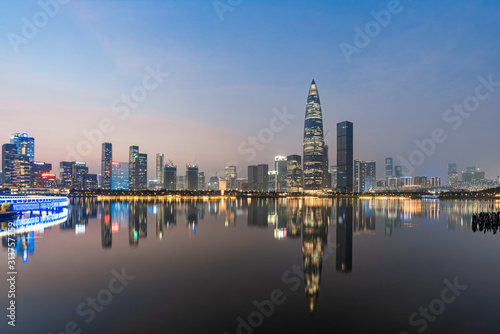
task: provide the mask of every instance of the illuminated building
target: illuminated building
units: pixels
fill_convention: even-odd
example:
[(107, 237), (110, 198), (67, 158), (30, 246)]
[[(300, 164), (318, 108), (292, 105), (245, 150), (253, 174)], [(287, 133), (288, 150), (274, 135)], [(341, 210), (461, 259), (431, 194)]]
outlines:
[(175, 190), (177, 189), (176, 184), (177, 186), (177, 167), (170, 164), (164, 166), (164, 188), (167, 190)]
[(50, 174), (52, 167), (52, 165), (44, 162), (34, 161), (31, 164), (31, 169), (30, 174), (31, 172), (30, 183), (31, 187), (37, 188), (41, 188), (44, 187), (42, 183), (42, 174)]
[(385, 159), (385, 178), (387, 179), (393, 177), (394, 173), (393, 172), (393, 158), (391, 157), (389, 157)]
[(214, 177), (210, 177), (208, 186), (208, 190), (219, 190), (219, 178), (216, 176), (212, 176)]
[(78, 162), (78, 161), (72, 163), (72, 172), (71, 177), (72, 175), (72, 180), (71, 187), (73, 188), (80, 189), (84, 189), (85, 187), (85, 177), (88, 173), (88, 167), (87, 167), (85, 162)]
[(337, 166), (338, 170), (337, 187), (341, 192), (353, 192), (353, 123), (347, 121), (337, 123)]
[(277, 174), (276, 177), (274, 189), (279, 192), (285, 192), (287, 189), (287, 158), (284, 156), (275, 156), (275, 170)]
[(130, 146), (129, 149), (129, 189), (132, 190), (138, 190), (138, 186), (137, 181), (138, 177), (137, 172), (137, 163), (139, 155), (139, 147), (137, 146)]
[(198, 190), (198, 166), (193, 164), (193, 165), (189, 164), (187, 165), (186, 166), (186, 176), (185, 180), (186, 184), (186, 190), (189, 190), (194, 191)]
[(330, 190), (331, 188), (331, 179), (332, 175), (329, 171), (329, 160), (328, 149), (328, 145), (324, 144), (324, 148), (323, 161), (324, 159), (323, 165), (324, 169), (323, 174), (324, 172), (323, 183), (323, 189), (326, 190)]
[(481, 169), (474, 167), (476, 166), (470, 166), (472, 167), (467, 167), (465, 173), (463, 170), (462, 173), (462, 180), (465, 182), (474, 182), (481, 181), (485, 179), (485, 172), (480, 170)]
[(333, 190), (337, 190), (338, 170), (337, 166), (332, 166), (330, 167), (331, 179), (331, 186)]
[(273, 192), (277, 191), (277, 187), (278, 171), (269, 171), (268, 174), (268, 191), (272, 191)]
[(441, 185), (441, 178), (439, 177), (431, 177), (430, 184), (431, 187), (440, 187)]
[(111, 189), (112, 169), (112, 143), (102, 143), (101, 162), (101, 188), (107, 190)]
[(236, 166), (226, 166), (225, 169), (225, 174), (226, 186), (228, 190), (236, 190), (237, 188), (236, 181), (237, 177), (237, 173)]
[(111, 185), (111, 190), (129, 190), (129, 164), (126, 162), (116, 162), (112, 162)]
[(18, 186), (27, 187), (30, 185), (31, 177), (30, 168), (31, 170), (31, 164), (27, 155), (22, 155), (16, 154), (11, 162), (12, 164), (11, 180), (13, 185)]
[(268, 189), (268, 165), (266, 164), (259, 164), (257, 167), (257, 181), (256, 190), (263, 191), (267, 191)]
[(98, 185), (97, 174), (88, 174), (88, 173), (83, 176), (83, 189), (88, 190), (94, 190), (98, 189)]
[(3, 144), (2, 147), (2, 184), (12, 184), (13, 167), (13, 162), (17, 155), (17, 148), (15, 144)]
[(314, 80), (313, 80), (310, 87), (306, 108), (304, 128), (303, 151), (303, 174), (304, 190), (320, 190), (323, 188), (324, 176), (324, 147), (323, 126), (321, 106), (317, 87)]
[(185, 180), (184, 176), (180, 175), (181, 176), (177, 176), (176, 187), (177, 190), (185, 190)]
[(160, 153), (157, 153), (156, 156), (156, 180), (157, 180), (159, 184), (161, 189), (164, 189), (164, 169), (163, 171), (164, 165), (164, 154)]
[(206, 182), (204, 172), (199, 172), (198, 175), (198, 190), (206, 190)]
[(457, 163), (449, 163), (448, 166), (448, 186), (453, 186), (457, 185), (458, 181)]
[(303, 192), (303, 181), (302, 177), (303, 175), (301, 165), (301, 155), (288, 155), (287, 158), (287, 192)]
[(249, 166), (248, 167), (248, 187), (247, 185), (248, 190), (257, 190), (257, 166), (253, 165)]
[(400, 165), (395, 165), (394, 168), (394, 177), (398, 177), (399, 178), (403, 177), (402, 166)]
[(354, 160), (354, 191), (360, 193), (367, 192), (371, 189), (375, 188), (376, 184), (375, 185), (376, 179), (376, 161), (366, 161)]
[(418, 176), (414, 177), (414, 185), (424, 187), (426, 187), (428, 183), (427, 178), (426, 176)]
[(138, 190), (143, 190), (147, 189), (147, 154), (143, 153), (139, 153), (139, 155), (137, 161), (137, 179), (136, 183)]
[(27, 133), (15, 133), (10, 139), (10, 143), (16, 145), (18, 155), (24, 155), (28, 156), (29, 160), (30, 163), (34, 161), (35, 155), (35, 140), (33, 137), (29, 137)]
[(227, 188), (227, 186), (225, 178), (220, 177), (218, 181), (218, 190), (226, 190)]

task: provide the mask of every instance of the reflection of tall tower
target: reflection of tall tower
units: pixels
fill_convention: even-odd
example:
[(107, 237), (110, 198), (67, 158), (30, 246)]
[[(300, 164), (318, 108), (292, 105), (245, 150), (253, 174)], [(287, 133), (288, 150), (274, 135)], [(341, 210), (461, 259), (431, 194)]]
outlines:
[(110, 202), (103, 202), (102, 204), (101, 219), (101, 230), (102, 248), (111, 248), (112, 246), (112, 242), (111, 219), (111, 206)]
[(236, 201), (232, 200), (228, 200), (226, 203), (225, 214), (225, 226), (235, 226), (236, 222)]
[(136, 246), (138, 246), (139, 238), (139, 221), (137, 218), (138, 213), (137, 202), (131, 202), (129, 205), (129, 245)]
[(268, 216), (269, 208), (265, 200), (261, 199), (257, 199), (251, 203), (248, 207), (248, 226), (252, 226), (263, 227), (268, 228)]
[(321, 276), (322, 265), (324, 250), (327, 240), (327, 231), (328, 227), (327, 222), (326, 208), (322, 205), (314, 206), (308, 206), (307, 203), (304, 209), (303, 230), (303, 238), (302, 247), (305, 284), (305, 291), (310, 311), (312, 313), (319, 295)]
[(336, 270), (347, 273), (352, 270), (352, 250), (353, 228), (353, 199), (342, 199), (337, 201), (337, 217), (336, 240), (337, 245), (336, 260)]
[(165, 207), (161, 204), (160, 204), (156, 206), (156, 234), (157, 238), (161, 240), (163, 237), (163, 227), (165, 223)]
[(321, 106), (317, 87), (313, 79), (310, 88), (307, 102), (304, 127), (303, 152), (303, 168), (304, 190), (321, 190), (323, 186), (324, 170), (324, 147), (323, 126)]

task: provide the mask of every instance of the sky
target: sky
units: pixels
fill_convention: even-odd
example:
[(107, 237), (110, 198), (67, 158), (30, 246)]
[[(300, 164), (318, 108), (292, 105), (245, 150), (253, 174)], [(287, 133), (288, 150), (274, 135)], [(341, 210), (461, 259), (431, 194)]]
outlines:
[[(60, 160), (86, 160), (91, 173), (100, 173), (101, 142), (113, 143), (113, 161), (128, 161), (128, 146), (137, 145), (148, 157), (149, 179), (155, 178), (155, 154), (162, 153), (176, 164), (181, 175), (185, 164), (194, 160), (207, 175), (221, 174), (226, 165), (237, 164), (239, 176), (246, 177), (248, 165), (268, 163), (271, 171), (275, 155), (302, 154), (303, 126), (309, 84), (315, 79), (321, 100), (326, 141), (330, 148), (330, 165), (336, 165), (336, 123), (347, 120), (354, 123), (354, 159), (377, 161), (377, 177), (384, 177), (384, 158), (393, 156), (396, 164), (403, 164), (408, 176), (439, 176), (446, 180), (447, 162), (457, 162), (459, 171), (473, 165), (486, 171), (486, 178), (496, 178), (500, 173), (499, 135), (500, 75), (500, 3), (496, 1), (351, 1), (298, 0), (276, 1), (245, 0), (117, 1), (42, 0), (6, 2), (0, 14), (0, 88), (2, 92), (0, 136), (6, 144), (12, 133), (26, 132), (36, 140), (36, 160), (52, 163), (57, 173)], [(468, 110), (453, 109), (465, 103)]]

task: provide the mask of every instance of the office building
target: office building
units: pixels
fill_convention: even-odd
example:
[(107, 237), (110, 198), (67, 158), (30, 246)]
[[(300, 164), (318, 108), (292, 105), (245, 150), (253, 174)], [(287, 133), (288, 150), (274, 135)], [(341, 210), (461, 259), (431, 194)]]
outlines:
[(268, 187), (267, 191), (269, 191), (273, 192), (277, 191), (277, 186), (278, 172), (276, 171), (268, 171)]
[(249, 166), (248, 167), (248, 186), (247, 184), (248, 190), (257, 190), (257, 166), (253, 165)]
[(255, 190), (264, 191), (268, 191), (268, 186), (269, 188), (268, 181), (268, 164), (261, 164), (257, 165), (257, 189)]
[(462, 180), (465, 182), (476, 182), (481, 181), (485, 179), (485, 172), (480, 170), (480, 169), (475, 166), (469, 166), (471, 167), (467, 167), (465, 173), (463, 170), (462, 173)]
[(2, 184), (6, 185), (8, 184), (12, 184), (12, 180), (14, 168), (13, 164), (14, 160), (17, 156), (17, 152), (18, 152), (16, 144), (3, 144), (2, 147)]
[(447, 182), (448, 186), (456, 186), (458, 182), (458, 177), (457, 164), (455, 163), (449, 163), (448, 166), (448, 178)]
[(330, 167), (331, 181), (331, 186), (333, 190), (337, 190), (338, 170), (337, 166), (332, 166)]
[(31, 137), (26, 133), (16, 133), (11, 136), (10, 140), (10, 144), (16, 145), (18, 155), (25, 155), (29, 157), (29, 162), (33, 162), (35, 157), (35, 138)]
[(303, 176), (301, 164), (301, 155), (288, 155), (287, 158), (287, 192), (303, 192), (303, 180), (302, 176)]
[[(44, 184), (52, 184), (48, 180), (53, 177), (46, 175), (51, 173), (52, 165), (48, 163), (36, 161), (31, 162), (30, 179), (30, 186), (34, 188), (45, 188)], [(45, 175), (45, 178), (42, 178), (42, 175)]]
[(386, 179), (390, 178), (394, 176), (393, 167), (393, 158), (391, 157), (389, 157), (385, 159), (385, 177)]
[(111, 190), (129, 190), (129, 164), (126, 162), (112, 162), (111, 185)]
[(283, 192), (287, 191), (287, 160), (285, 156), (275, 156), (275, 168), (276, 174), (275, 178), (274, 185), (273, 184), (274, 191)]
[(341, 192), (353, 192), (353, 123), (347, 121), (337, 123), (337, 166), (338, 170), (337, 187)]
[(160, 153), (157, 153), (156, 156), (156, 180), (157, 180), (160, 187), (160, 188), (164, 189), (164, 154)]
[(317, 87), (314, 80), (313, 80), (310, 87), (306, 108), (304, 128), (303, 151), (303, 174), (304, 190), (322, 190), (324, 182), (324, 155), (325, 151), (324, 149), (323, 124), (321, 106)]
[(399, 178), (403, 177), (402, 166), (400, 165), (395, 165), (394, 168), (394, 177), (398, 177)]
[(198, 175), (198, 190), (206, 190), (206, 180), (204, 172), (199, 172)]
[(194, 191), (198, 190), (198, 181), (199, 183), (198, 176), (198, 166), (193, 164), (187, 164), (186, 167), (186, 176), (185, 180), (186, 186), (186, 190)]
[(226, 188), (229, 190), (236, 190), (237, 188), (236, 181), (237, 177), (237, 173), (236, 166), (226, 166), (225, 168), (225, 172)]
[(147, 189), (147, 154), (143, 153), (139, 153), (139, 156), (137, 162), (138, 163), (137, 168), (137, 183), (136, 183), (138, 190), (143, 190)]
[(173, 191), (177, 189), (177, 167), (171, 164), (169, 164), (164, 166), (164, 189)]
[(107, 190), (111, 189), (112, 169), (112, 143), (102, 143), (101, 166), (101, 188)]
[(365, 161), (355, 160), (354, 163), (355, 168), (354, 175), (354, 191), (359, 193), (368, 192), (376, 187), (376, 161)]

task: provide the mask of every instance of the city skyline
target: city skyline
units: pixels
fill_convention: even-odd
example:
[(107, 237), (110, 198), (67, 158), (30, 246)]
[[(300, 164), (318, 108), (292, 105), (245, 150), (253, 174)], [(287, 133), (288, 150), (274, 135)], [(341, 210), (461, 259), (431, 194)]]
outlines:
[[(1, 16), (6, 53), (1, 55), (3, 76), (0, 83), (5, 95), (2, 112), (13, 117), (0, 125), (0, 132), (5, 134), (5, 143), (12, 133), (26, 132), (37, 139), (37, 159), (58, 166), (59, 161), (84, 160), (93, 174), (100, 171), (100, 145), (107, 141), (114, 145), (114, 161), (127, 161), (127, 147), (137, 145), (153, 160), (157, 152), (183, 166), (190, 155), (198, 159), (201, 170), (222, 172), (234, 160), (240, 163), (239, 170), (244, 177), (247, 165), (273, 162), (274, 155), (300, 154), (305, 85), (314, 78), (321, 87), (323, 113), (329, 116), (324, 121), (325, 142), (330, 148), (330, 165), (334, 165), (335, 129), (337, 123), (347, 119), (355, 124), (354, 159), (375, 160), (381, 166), (386, 157), (394, 157), (394, 165), (400, 165), (399, 155), (408, 160), (411, 153), (419, 148), (414, 142), (432, 138), (433, 129), (442, 128), (446, 137), (412, 174), (445, 177), (447, 163), (456, 162), (460, 169), (475, 165), (486, 171), (487, 178), (495, 178), (500, 172), (497, 156), (474, 148), (496, 141), (496, 124), (500, 117), (496, 111), (500, 96), (497, 91), (500, 77), (497, 72), (500, 50), (494, 14), (500, 9), (496, 2), (445, 1), (440, 3), (400, 2), (400, 9), (370, 42), (347, 60), (340, 45), (355, 45), (356, 28), (376, 20), (372, 14), (387, 10), (388, 2), (322, 3), (299, 2), (286, 7), (287, 19), (274, 20), (283, 9), (279, 2), (266, 3), (264, 19), (261, 6), (244, 3), (225, 13), (222, 21), (211, 2), (149, 3), (98, 3), (71, 2), (60, 6), (58, 13), (34, 36), (14, 50), (8, 34), (22, 35), (23, 17), (30, 19), (42, 9), (38, 3), (9, 3)], [(491, 93), (470, 116), (459, 119), (446, 112), (475, 94), (476, 86), (491, 81)], [(282, 130), (273, 134), (273, 140), (252, 154), (248, 153), (249, 136), (257, 137), (262, 129), (268, 128), (271, 120), (283, 111), (290, 115)], [(123, 109), (122, 94), (129, 94), (147, 78), (148, 96), (133, 108)], [(69, 147), (75, 150), (86, 138), (82, 131), (95, 135), (89, 154), (77, 159), (66, 159)], [(110, 119), (112, 130), (97, 136), (93, 130), (100, 128), (102, 119)], [(154, 179), (154, 169), (150, 165), (148, 179)], [(450, 123), (445, 121), (444, 116), (455, 117)], [(482, 96), (490, 91), (483, 87)]]

